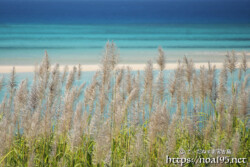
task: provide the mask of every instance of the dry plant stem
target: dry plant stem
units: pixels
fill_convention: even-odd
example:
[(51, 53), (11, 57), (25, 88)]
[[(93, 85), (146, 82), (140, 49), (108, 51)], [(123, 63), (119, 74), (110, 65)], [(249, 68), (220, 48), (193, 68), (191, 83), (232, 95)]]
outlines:
[[(248, 68), (246, 64), (246, 56), (243, 54), (238, 67), (236, 53), (232, 52), (227, 55), (223, 69), (219, 70), (219, 75), (215, 72), (215, 68), (210, 63), (196, 70), (191, 59), (184, 57), (170, 77), (166, 77), (169, 71), (165, 71), (166, 60), (162, 48), (158, 49), (159, 54), (156, 60), (158, 65), (157, 69), (153, 69), (153, 62), (149, 61), (146, 66), (144, 72), (135, 72), (128, 68), (117, 69), (118, 53), (114, 43), (108, 42), (106, 46), (101, 66), (101, 70), (96, 73), (90, 83), (84, 83), (80, 65), (69, 72), (66, 66), (63, 73), (59, 73), (59, 64), (51, 68), (47, 52), (41, 64), (36, 67), (34, 74), (33, 81), (24, 80), (18, 83), (16, 79), (15, 68), (5, 80), (0, 76), (0, 93), (6, 92), (5, 96), (0, 103), (0, 166), (45, 166), (121, 166), (125, 164), (129, 166), (165, 166), (165, 156), (179, 157), (179, 149), (196, 151), (200, 149), (208, 149), (219, 148), (232, 150), (235, 157), (247, 157), (249, 148), (249, 130), (248, 126), (249, 108), (249, 101)], [(242, 72), (241, 77), (233, 77), (239, 67)], [(187, 158), (196, 158), (196, 155), (186, 154)], [(204, 157), (211, 157), (212, 154), (205, 153)]]

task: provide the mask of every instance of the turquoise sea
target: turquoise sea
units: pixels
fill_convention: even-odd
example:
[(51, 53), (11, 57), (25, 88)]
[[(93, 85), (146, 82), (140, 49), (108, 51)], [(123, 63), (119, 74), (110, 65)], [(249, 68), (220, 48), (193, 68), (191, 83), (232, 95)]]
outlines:
[(240, 52), (243, 51), (250, 52), (250, 24), (104, 24), (77, 25), (75, 24), (56, 25), (48, 24), (0, 24), (0, 65), (33, 65), (39, 62), (44, 54), (46, 49), (53, 63), (68, 64), (94, 64), (99, 63), (104, 50), (105, 43), (108, 41), (114, 41), (119, 49), (121, 63), (144, 63), (149, 59), (154, 59), (157, 55), (157, 46), (163, 46), (168, 62), (175, 62), (185, 55), (192, 58), (197, 62), (210, 60), (215, 62), (223, 60), (227, 51), (235, 50)]

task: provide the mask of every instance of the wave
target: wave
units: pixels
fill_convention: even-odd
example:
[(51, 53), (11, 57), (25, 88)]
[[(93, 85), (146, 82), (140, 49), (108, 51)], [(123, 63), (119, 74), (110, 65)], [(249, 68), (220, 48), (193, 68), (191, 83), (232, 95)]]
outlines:
[[(15, 50), (30, 49), (28, 50), (37, 49), (103, 49), (103, 47), (97, 46), (36, 46), (32, 47), (28, 46), (0, 46), (0, 50), (9, 50), (9, 49), (13, 50), (17, 49)], [(168, 46), (164, 45), (161, 47), (165, 48), (176, 49), (221, 49), (219, 48), (226, 49), (250, 49), (250, 45), (238, 45), (240, 46), (232, 45), (226, 45), (228, 46), (220, 45), (216, 45), (206, 46), (208, 45), (200, 46), (201, 45), (193, 46), (184, 45), (180, 46)], [(159, 46), (119, 46), (119, 48), (124, 49), (154, 49), (158, 47)]]
[(182, 37), (178, 38), (174, 37), (173, 38), (169, 37), (155, 38), (122, 38), (116, 37), (118, 38), (99, 37), (59, 37), (0, 37), (0, 40), (6, 40), (4, 41), (13, 40), (21, 40), (30, 41), (35, 40), (33, 41), (42, 40), (88, 40), (95, 41), (112, 40), (117, 41), (117, 40), (136, 41), (250, 41), (250, 38), (210, 38), (180, 38)]
[(50, 32), (45, 31), (35, 32), (30, 31), (26, 32), (22, 31), (18, 32), (12, 31), (0, 31), (0, 34), (13, 34), (11, 35), (18, 34), (33, 34), (31, 35), (40, 34), (49, 34), (47, 35), (56, 34), (64, 35), (71, 34), (85, 35), (88, 34), (99, 34), (97, 35), (104, 34), (106, 35), (111, 34), (120, 34), (118, 35), (127, 34), (160, 34), (158, 35), (170, 34), (175, 35), (173, 34), (180, 35), (219, 35), (241, 35), (250, 35), (250, 32), (237, 32), (239, 31), (231, 32), (225, 32), (227, 31), (219, 32), (210, 32), (212, 31), (206, 32), (188, 32), (190, 31), (182, 32), (177, 31), (169, 32), (150, 31), (133, 31), (131, 32), (127, 31), (121, 32), (123, 31), (92, 31), (94, 32), (88, 31), (80, 31), (64, 32), (56, 31)]

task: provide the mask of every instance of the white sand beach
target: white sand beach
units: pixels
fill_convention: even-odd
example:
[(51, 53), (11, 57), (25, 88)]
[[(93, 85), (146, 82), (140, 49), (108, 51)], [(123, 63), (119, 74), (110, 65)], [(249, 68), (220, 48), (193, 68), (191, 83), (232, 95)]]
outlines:
[[(27, 65), (28, 66), (21, 65), (15, 66), (7, 65), (4, 65), (0, 66), (0, 73), (10, 73), (12, 70), (14, 66), (16, 71), (17, 72), (21, 73), (28, 72), (34, 72), (35, 68), (35, 66)], [(135, 71), (140, 70), (144, 70), (146, 64), (120, 64), (116, 67), (119, 68), (125, 68), (130, 67), (132, 71), (133, 70)], [(98, 64), (92, 65), (81, 65), (82, 72), (83, 71), (97, 71), (100, 69), (100, 65)], [(176, 68), (178, 64), (176, 63), (167, 63), (166, 66), (166, 70), (171, 70)], [(195, 68), (199, 68), (202, 66), (208, 67), (208, 63), (195, 63)], [(223, 63), (211, 63), (211, 65), (214, 65), (219, 69), (223, 67)], [(60, 71), (63, 71), (65, 65), (61, 65), (60, 67)], [(68, 65), (70, 71), (74, 66), (78, 66), (76, 65)], [(154, 69), (157, 69), (157, 64), (155, 64), (153, 65)], [(248, 67), (250, 64), (250, 62), (248, 62)], [(52, 65), (52, 69), (53, 67), (55, 65)]]

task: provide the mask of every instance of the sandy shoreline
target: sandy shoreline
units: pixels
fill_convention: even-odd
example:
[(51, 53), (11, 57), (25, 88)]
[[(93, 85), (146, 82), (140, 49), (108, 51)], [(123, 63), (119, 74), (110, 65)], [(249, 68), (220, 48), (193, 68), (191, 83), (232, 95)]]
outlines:
[[(27, 65), (16, 65), (18, 66), (14, 66), (16, 70), (16, 72), (23, 72), (21, 73), (28, 72), (34, 72), (35, 66)], [(144, 64), (120, 64), (119, 63), (118, 68), (125, 68), (129, 66), (131, 69), (132, 70), (144, 70), (144, 69), (146, 65)], [(82, 71), (96, 71), (100, 69), (100, 65), (96, 64), (97, 65), (81, 65)], [(0, 73), (10, 73), (12, 70), (13, 66), (9, 65), (1, 65), (0, 68)], [(176, 68), (177, 67), (177, 63), (167, 63), (166, 66), (166, 70), (171, 70)], [(208, 63), (195, 63), (195, 68), (199, 68), (204, 65), (206, 68), (208, 65)], [(216, 65), (216, 68), (222, 68), (223, 64), (221, 63), (211, 63), (212, 65)], [(63, 71), (65, 65), (61, 65), (60, 67), (60, 71)], [(75, 65), (73, 65), (68, 65), (70, 71), (74, 66)], [(157, 69), (157, 64), (154, 64), (154, 69)], [(250, 65), (250, 62), (248, 62), (248, 65)], [(53, 69), (53, 64), (52, 67)], [(75, 66), (77, 66), (76, 64)]]

